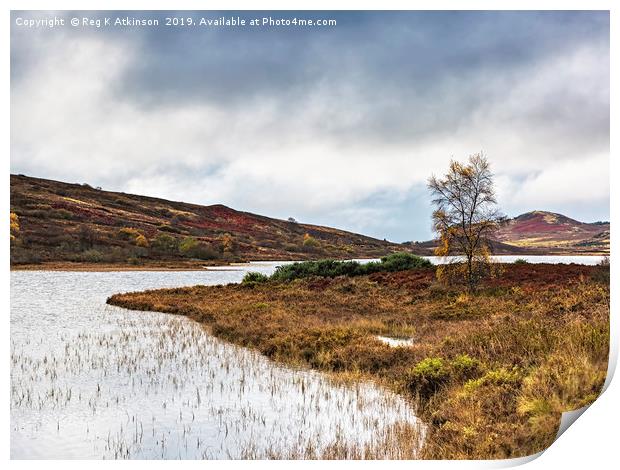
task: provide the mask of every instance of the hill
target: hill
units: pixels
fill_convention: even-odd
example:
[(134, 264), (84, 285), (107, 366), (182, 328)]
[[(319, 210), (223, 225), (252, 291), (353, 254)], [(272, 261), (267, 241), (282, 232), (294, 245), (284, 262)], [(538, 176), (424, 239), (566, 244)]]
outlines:
[(496, 236), (496, 240), (510, 246), (527, 250), (561, 254), (567, 253), (590, 254), (609, 253), (610, 241), (610, 222), (587, 223), (578, 221), (558, 213), (537, 210), (522, 214), (505, 222), (501, 227)]
[[(514, 218), (504, 221), (495, 235), (491, 243), (493, 253), (504, 255), (550, 255), (609, 254), (610, 246), (610, 222), (585, 223), (570, 218), (564, 215), (546, 211), (537, 210), (522, 214)], [(410, 246), (416, 251), (432, 251), (437, 245), (436, 239), (423, 242), (409, 242), (406, 244)]]
[(186, 264), (190, 260), (204, 260), (215, 263), (232, 261), (335, 258), (340, 259), (379, 257), (404, 248), (400, 245), (337, 229), (282, 220), (234, 210), (223, 205), (205, 206), (103, 190), (84, 184), (73, 184), (19, 175), (10, 175), (12, 219), (11, 261), (13, 265), (46, 262), (86, 262), (144, 264), (173, 261)]

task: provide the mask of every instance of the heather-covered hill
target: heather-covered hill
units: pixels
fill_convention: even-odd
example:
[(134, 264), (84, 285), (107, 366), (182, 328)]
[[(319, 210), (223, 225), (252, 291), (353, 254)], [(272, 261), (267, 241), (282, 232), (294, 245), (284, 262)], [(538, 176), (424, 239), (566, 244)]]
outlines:
[(11, 175), (12, 244), (11, 249), (11, 264), (69, 261), (142, 264), (153, 262), (200, 260), (218, 262), (229, 261), (333, 258), (337, 259), (378, 257), (404, 248), (400, 245), (337, 229), (281, 220), (235, 210), (223, 205), (204, 206), (149, 197), (107, 191), (84, 184), (73, 184), (18, 175)]
[(575, 220), (560, 214), (537, 210), (520, 215), (505, 222), (500, 229), (496, 236), (498, 241), (511, 246), (531, 250), (537, 250), (556, 253), (609, 253), (609, 242), (610, 226), (609, 222), (586, 223)]

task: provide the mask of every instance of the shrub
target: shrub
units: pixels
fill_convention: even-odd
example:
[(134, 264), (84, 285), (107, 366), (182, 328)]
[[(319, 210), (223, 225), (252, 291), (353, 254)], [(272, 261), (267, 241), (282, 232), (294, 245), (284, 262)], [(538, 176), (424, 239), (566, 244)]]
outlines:
[(444, 385), (449, 381), (450, 375), (449, 369), (442, 359), (437, 357), (427, 358), (417, 363), (411, 370), (408, 377), (409, 387), (412, 392), (419, 394), (421, 398), (427, 399), (435, 393)]
[(605, 284), (610, 284), (610, 260), (609, 256), (604, 256), (599, 262), (594, 270), (591, 275), (592, 280)]
[(303, 250), (306, 251), (310, 252), (318, 250), (321, 246), (321, 243), (315, 238), (310, 235), (311, 234), (306, 233), (303, 238), (302, 245)]
[(17, 238), (19, 234), (20, 227), (19, 226), (19, 218), (17, 214), (11, 211), (10, 216), (10, 238), (11, 242), (15, 241)]
[(267, 281), (268, 281), (269, 277), (261, 273), (255, 272), (247, 272), (242, 281), (242, 284), (246, 285), (250, 285), (252, 286), (259, 283), (263, 283)]
[(147, 239), (144, 235), (140, 234), (135, 238), (134, 242), (137, 247), (147, 248), (149, 245), (149, 243)]
[(476, 359), (472, 358), (466, 354), (462, 354), (464, 355), (459, 355), (451, 362), (451, 366), (453, 370), (455, 375), (462, 378), (471, 378), (476, 375), (480, 371), (481, 367), (480, 362)]
[(482, 379), (472, 380), (476, 377), (479, 377), (482, 372), (482, 366), (480, 362), (466, 354), (460, 354), (450, 361), (437, 357), (433, 357), (427, 358), (417, 363), (415, 367), (411, 369), (408, 375), (408, 386), (414, 393), (418, 393), (421, 399), (427, 399), (437, 392), (441, 387), (450, 383), (461, 382), (468, 379), (468, 384), (482, 384), (490, 381), (494, 383), (499, 382), (504, 379), (513, 381), (516, 373), (501, 370), (489, 372)]
[(77, 231), (77, 237), (79, 242), (82, 249), (87, 250), (92, 248), (97, 238), (97, 232), (88, 225), (80, 225)]
[(519, 258), (515, 260), (513, 264), (521, 265), (528, 264), (530, 263), (525, 259), (521, 258)]
[(511, 370), (500, 368), (500, 369), (488, 371), (485, 375), (475, 380), (470, 380), (464, 384), (463, 388), (466, 393), (471, 393), (481, 387), (492, 385), (495, 386), (503, 386), (501, 385), (513, 386), (517, 385), (523, 378), (520, 372), (516, 368)]
[(135, 239), (142, 234), (141, 233), (141, 232), (134, 228), (128, 227), (124, 227), (118, 230), (118, 236), (120, 239), (133, 241)]
[(103, 261), (104, 256), (103, 255), (100, 251), (94, 249), (90, 249), (81, 253), (80, 257), (80, 261), (97, 263)]
[(236, 253), (237, 249), (237, 246), (233, 237), (229, 234), (224, 234), (221, 239), (221, 244), (223, 253), (232, 254)]
[(365, 274), (364, 268), (360, 263), (353, 261), (346, 261), (344, 262), (332, 260), (322, 260), (318, 261), (297, 262), (291, 264), (278, 266), (271, 278), (280, 281), (289, 281), (295, 279), (315, 276), (322, 277), (335, 277), (344, 275), (351, 276)]
[(377, 272), (407, 270), (431, 267), (432, 263), (426, 259), (406, 253), (396, 253), (382, 258), (380, 262), (373, 262), (362, 264), (356, 261), (347, 261), (325, 260), (298, 262), (286, 265), (278, 266), (271, 278), (280, 281), (290, 281), (294, 279), (310, 277), (314, 276), (321, 277), (356, 276), (369, 274)]
[(197, 240), (193, 237), (185, 237), (179, 245), (179, 251), (184, 256), (205, 260), (218, 258), (218, 252), (209, 244)]
[(190, 236), (185, 238), (180, 242), (179, 246), (179, 250), (182, 255), (191, 256), (191, 254), (195, 248), (197, 246), (198, 242), (195, 238)]
[(408, 253), (400, 252), (402, 253), (394, 253), (381, 258), (380, 271), (401, 271), (406, 270), (432, 267), (432, 263), (427, 259)]
[(171, 254), (177, 252), (178, 246), (178, 240), (174, 237), (168, 234), (160, 233), (152, 241), (152, 245), (154, 249), (163, 253)]

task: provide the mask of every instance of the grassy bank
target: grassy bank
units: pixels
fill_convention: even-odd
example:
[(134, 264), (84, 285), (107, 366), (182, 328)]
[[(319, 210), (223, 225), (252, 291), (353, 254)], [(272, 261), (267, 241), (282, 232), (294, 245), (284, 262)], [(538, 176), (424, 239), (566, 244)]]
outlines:
[[(351, 276), (289, 276), (293, 280), (261, 279), (235, 285), (168, 289), (116, 295), (107, 300), (111, 304), (138, 310), (153, 310), (185, 315), (209, 325), (214, 335), (231, 342), (256, 349), (274, 360), (378, 381), (404, 395), (419, 399), (419, 414), (429, 426), (423, 458), (504, 458), (528, 455), (548, 447), (557, 432), (561, 412), (583, 406), (597, 397), (606, 376), (609, 335), (609, 279), (602, 267), (516, 264), (506, 265), (502, 277), (488, 281), (474, 297), (438, 284), (432, 267), (420, 267), (403, 271), (381, 271)], [(414, 338), (413, 347), (391, 347), (381, 342), (377, 336)]]

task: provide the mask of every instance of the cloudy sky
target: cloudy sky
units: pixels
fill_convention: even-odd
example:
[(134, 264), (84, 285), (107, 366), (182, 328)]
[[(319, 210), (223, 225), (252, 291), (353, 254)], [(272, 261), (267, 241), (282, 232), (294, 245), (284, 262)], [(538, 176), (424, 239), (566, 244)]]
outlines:
[[(334, 18), (336, 27), (152, 28), (17, 27), (16, 18), (126, 17), (163, 19), (171, 13), (79, 13), (13, 12), (11, 39), (11, 172), (202, 204), (222, 203), (234, 208), (281, 218), (292, 216), (303, 222), (329, 225), (396, 241), (430, 239), (430, 204), (425, 182), (431, 174), (445, 171), (450, 158), (461, 159), (483, 150), (493, 165), (500, 206), (510, 217), (534, 209), (557, 211), (584, 221), (609, 219), (609, 18), (606, 12), (355, 12), (271, 13), (275, 17)], [(231, 13), (185, 12), (177, 16), (214, 18)], [(248, 20), (270, 14), (245, 12), (240, 15)]]

